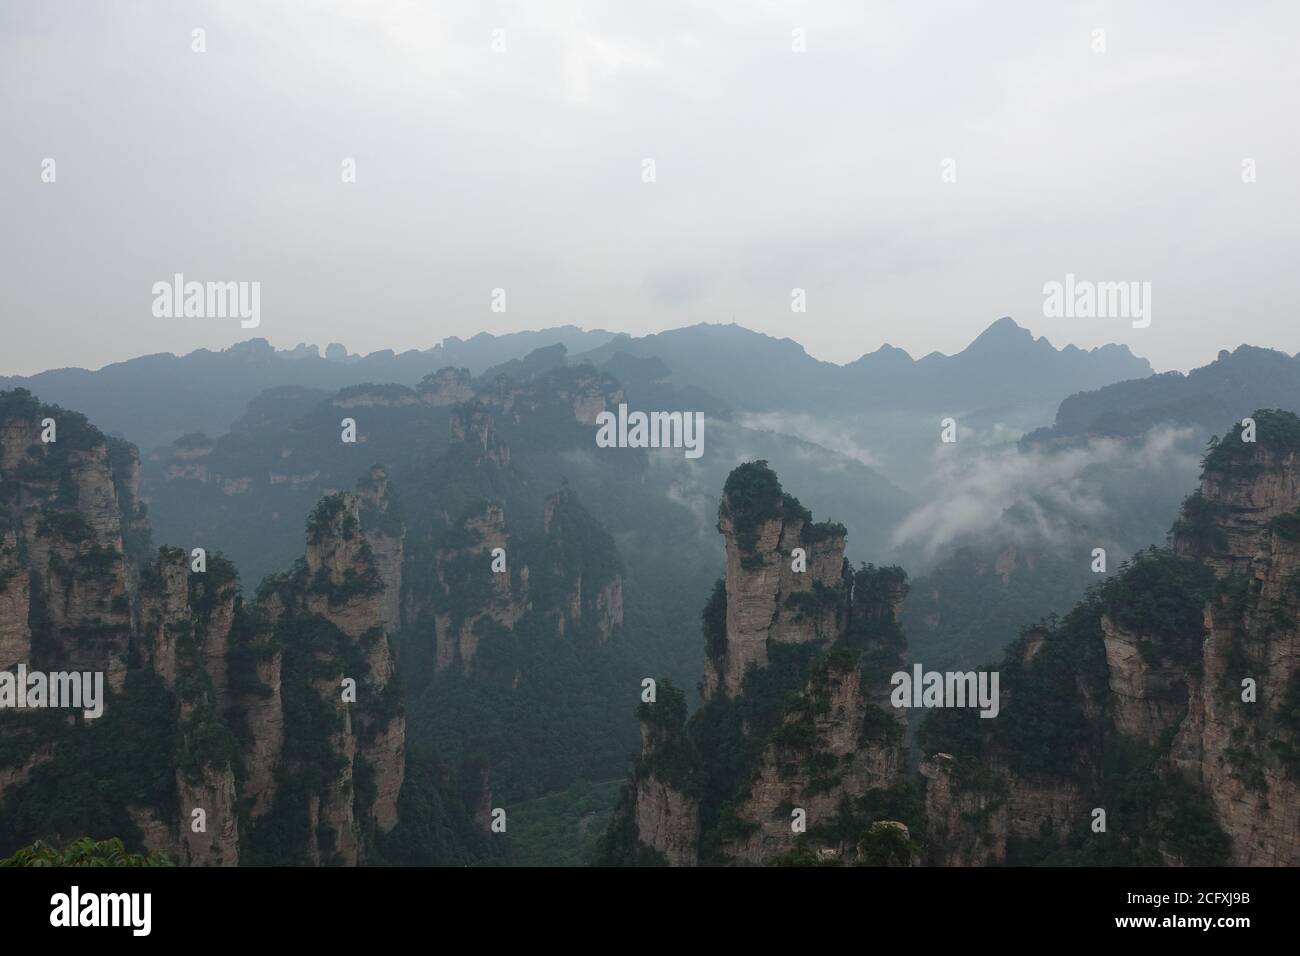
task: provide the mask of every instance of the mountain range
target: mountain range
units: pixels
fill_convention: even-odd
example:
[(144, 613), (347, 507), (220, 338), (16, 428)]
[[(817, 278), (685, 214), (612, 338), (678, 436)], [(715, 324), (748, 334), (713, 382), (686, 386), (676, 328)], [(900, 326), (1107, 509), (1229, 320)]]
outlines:
[(330, 345), (323, 356), (315, 345), (277, 351), (263, 339), (252, 339), (219, 352), (199, 350), (180, 357), (168, 354), (145, 356), (94, 370), (56, 369), (29, 376), (0, 377), (0, 389), (26, 388), (46, 401), (70, 407), (97, 409), (97, 423), (108, 433), (127, 438), (146, 452), (191, 432), (223, 434), (260, 392), (288, 385), (332, 391), (352, 385), (390, 383), (412, 386), (445, 366), (464, 367), (476, 376), (550, 346), (562, 345), (572, 361), (604, 365), (620, 354), (664, 362), (677, 388), (692, 387), (733, 408), (746, 411), (841, 415), (851, 407), (960, 411), (1023, 405), (1053, 407), (1071, 393), (1150, 374), (1150, 365), (1120, 345), (1085, 351), (1069, 346), (1059, 350), (1005, 318), (994, 323), (964, 350), (950, 357), (936, 353), (915, 360), (888, 345), (843, 367), (814, 359), (791, 339), (777, 339), (733, 325), (699, 325), (642, 337), (565, 327), (494, 336), (484, 333), (465, 340), (450, 337), (431, 349), (351, 355), (341, 346)]
[[(432, 351), (351, 356), (341, 347), (276, 351), (260, 339), (217, 353), (147, 357), (97, 371), (59, 370), (24, 380), (54, 390), (37, 398), (22, 385), (0, 393), (0, 643), (5, 662), (102, 668), (109, 676), (108, 718), (57, 728), (27, 714), (0, 714), (0, 851), (34, 839), (111, 838), (194, 863), (583, 862), (973, 863), (1094, 859), (1078, 828), (1080, 800), (1136, 800), (1123, 780), (1146, 773), (1177, 797), (1174, 820), (1144, 818), (1101, 856), (1121, 863), (1282, 860), (1274, 804), (1291, 805), (1288, 670), (1268, 656), (1291, 637), (1287, 509), (1300, 505), (1294, 457), (1295, 359), (1247, 345), (1188, 375), (1155, 375), (1125, 348), (1059, 349), (1003, 318), (960, 353), (914, 359), (889, 346), (842, 367), (810, 358), (799, 345), (732, 326), (697, 326), (640, 338), (573, 329), (448, 341)], [(884, 678), (908, 663), (971, 669), (1002, 658), (1012, 696), (996, 733), (892, 711)], [(619, 408), (703, 412), (704, 455), (688, 459), (679, 448), (599, 448), (596, 421)], [(1264, 677), (1268, 733), (1285, 751), (1266, 756), (1237, 715), (1197, 716), (1223, 688), (1200, 677), (1238, 668), (1244, 658)], [(1206, 439), (1252, 413), (1261, 423), (1259, 455), (1238, 461), (1219, 438), (1193, 496)], [(1228, 616), (1219, 651), (1193, 662), (1194, 620), (1221, 607), (1250, 634), (1238, 650)], [(1078, 768), (1041, 761), (1063, 733), (1106, 742)], [(1232, 591), (1266, 551), (1266, 596)], [(198, 800), (215, 826), (200, 839), (180, 822)], [(62, 801), (90, 776), (102, 778), (98, 803)], [(522, 823), (507, 841), (490, 839), (497, 810)], [(805, 838), (782, 821), (792, 805), (813, 815)], [(1135, 735), (1146, 742), (1115, 770), (1104, 761)], [(1152, 617), (1151, 600), (1178, 610), (1175, 635)], [(353, 677), (365, 700), (339, 700), (331, 681)], [(1265, 775), (1240, 793), (1229, 780), (1254, 765)], [(1050, 690), (1052, 701), (1026, 707), (1023, 686)], [(148, 765), (147, 789), (113, 768)], [(1237, 526), (1262, 501), (1269, 527)], [(639, 720), (642, 752), (620, 790)], [(633, 706), (653, 674), (661, 695)], [(58, 422), (58, 442), (39, 440), (44, 420)], [(806, 554), (808, 576), (790, 566), (795, 548)], [(1004, 789), (1017, 801), (1009, 818), (996, 800)], [(188, 565), (195, 548), (208, 554), (206, 572)], [(963, 769), (987, 764), (996, 780)]]

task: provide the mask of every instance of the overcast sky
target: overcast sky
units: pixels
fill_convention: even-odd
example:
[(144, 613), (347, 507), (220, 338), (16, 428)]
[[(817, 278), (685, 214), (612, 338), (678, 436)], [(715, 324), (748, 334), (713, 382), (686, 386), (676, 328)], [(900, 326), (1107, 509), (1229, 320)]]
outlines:
[[(800, 342), (816, 357), (844, 363), (887, 342), (912, 352), (956, 351), (1002, 314), (1061, 345), (1125, 342), (1160, 369), (1194, 367), (1243, 342), (1300, 352), (1297, 294), (1300, 254), (1300, 5), (1293, 2), (990, 3), (578, 2), (30, 2), (0, 1), (0, 374), (71, 365), (94, 367), (144, 353), (222, 347), (258, 335), (281, 347), (341, 340), (353, 351), (425, 348), (444, 338), (568, 323), (641, 333), (700, 322), (734, 322)], [(153, 317), (151, 285), (179, 272), (192, 280), (261, 282), (261, 327), (245, 331), (235, 319)], [(1044, 318), (1044, 284), (1070, 273), (1084, 280), (1151, 282), (1151, 325), (1141, 330), (1124, 318)], [(806, 289), (807, 313), (791, 313), (792, 288)], [(356, 183), (342, 183), (343, 159), (356, 159)], [(492, 312), (492, 289), (506, 289), (506, 312)], [(206, 30), (206, 53), (192, 52), (194, 28)], [(55, 183), (41, 182), (44, 159), (55, 159)], [(956, 182), (943, 182), (943, 160), (955, 159)], [(1245, 159), (1254, 160), (1257, 182), (1242, 182)], [(644, 159), (654, 160), (656, 182), (643, 182)]]

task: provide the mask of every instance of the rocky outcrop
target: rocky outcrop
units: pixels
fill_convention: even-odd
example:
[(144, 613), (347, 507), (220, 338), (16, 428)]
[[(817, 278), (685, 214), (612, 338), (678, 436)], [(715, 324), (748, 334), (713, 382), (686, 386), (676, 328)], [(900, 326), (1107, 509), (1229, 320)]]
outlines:
[(158, 676), (176, 700), (177, 747), (175, 779), (180, 819), (164, 832), (156, 808), (137, 806), (130, 811), (139, 822), (148, 846), (170, 850), (178, 861), (190, 865), (237, 865), (240, 855), (238, 820), (239, 793), (235, 773), (235, 742), (223, 712), (231, 703), (227, 683), (227, 660), (241, 605), (235, 568), (220, 555), (207, 556), (202, 570), (194, 570), (190, 555), (178, 549), (163, 547), (157, 558), (142, 571), (138, 596), (137, 652), (143, 663)]
[(1171, 750), (1171, 764), (1203, 788), (1230, 843), (1230, 862), (1237, 865), (1300, 865), (1300, 721), (1295, 717), (1300, 698), (1300, 445), (1300, 422), (1287, 412), (1255, 412), (1258, 431), (1255, 443), (1243, 442), (1240, 425), (1208, 456), (1198, 495), (1210, 528), (1185, 519), (1175, 530), (1174, 547), (1215, 571), (1218, 594), (1206, 605), (1200, 666), (1187, 674), (1186, 717), (1179, 725)]
[(31, 634), (28, 615), (30, 603), (29, 578), (26, 567), (19, 559), (17, 535), (11, 527), (0, 531), (0, 669), (8, 669), (31, 658)]
[(556, 390), (560, 399), (572, 409), (574, 420), (583, 425), (595, 425), (601, 412), (617, 410), (619, 403), (625, 401), (623, 389), (609, 376), (585, 365), (565, 370), (566, 374), (553, 376), (553, 381), (559, 386)]
[[(548, 497), (543, 504), (542, 533), (514, 538), (508, 531), (504, 508), (492, 501), (478, 501), (468, 507), (457, 524), (451, 527), (434, 553), (435, 597), (431, 611), (435, 622), (435, 669), (440, 672), (454, 666), (466, 670), (471, 667), (484, 633), (494, 628), (510, 631), (531, 611), (545, 616), (556, 635), (578, 639), (587, 634), (603, 645), (623, 627), (623, 585), (621, 561), (610, 537), (583, 507), (568, 488)], [(532, 596), (539, 590), (547, 598), (539, 607)], [(413, 613), (429, 613), (427, 607)]]
[(625, 393), (618, 381), (587, 363), (570, 366), (564, 364), (564, 347), (559, 345), (537, 350), (524, 359), (507, 364), (484, 375), (485, 384), (476, 395), (477, 401), (493, 409), (510, 423), (519, 424), (541, 413), (552, 419), (562, 416), (580, 425), (593, 426), (601, 412), (615, 410), (625, 399)]
[(510, 464), (509, 447), (497, 440), (494, 417), (491, 409), (481, 404), (468, 403), (455, 407), (452, 411), (449, 422), (451, 442), (462, 445), (476, 466), (487, 462), (504, 468)]
[(949, 865), (1042, 861), (1181, 864), (1294, 865), (1300, 862), (1300, 722), (1295, 719), (1300, 689), (1300, 420), (1289, 413), (1256, 411), (1254, 442), (1240, 425), (1215, 445), (1206, 459), (1200, 487), (1186, 502), (1171, 534), (1172, 548), (1143, 551), (1056, 625), (1028, 630), (1002, 663), (1004, 708), (997, 719), (971, 733), (944, 715), (933, 715), (925, 729), (929, 861)]
[[(218, 555), (210, 556), (201, 571), (192, 571), (187, 553), (164, 547), (155, 559), (147, 559), (150, 532), (139, 490), (139, 457), (133, 447), (101, 435), (80, 415), (44, 405), (21, 391), (0, 394), (0, 484), (5, 488), (0, 506), (0, 650), (6, 666), (24, 663), (30, 671), (73, 671), (103, 675), (110, 692), (97, 719), (70, 718), (62, 733), (39, 737), (28, 758), (0, 778), (0, 799), (23, 788), (35, 768), (48, 764), (64, 774), (83, 740), (101, 741), (100, 720), (112, 724), (119, 708), (138, 708), (155, 690), (132, 692), (125, 686), (132, 670), (155, 674), (175, 727), (175, 810), (129, 802), (120, 809), (138, 823), (141, 837), (149, 848), (167, 850), (179, 861), (199, 865), (233, 864), (239, 862), (238, 799), (232, 739), (221, 710), (225, 703), (227, 657), (239, 603), (235, 570)], [(110, 774), (112, 761), (140, 759), (107, 755)], [(160, 786), (153, 778), (141, 790)]]
[(163, 548), (152, 573), (146, 576), (141, 588), (139, 603), (139, 622), (143, 646), (151, 667), (161, 676), (167, 689), (174, 689), (177, 673), (177, 643), (192, 627), (189, 597), (189, 556), (182, 550)]
[(387, 471), (377, 465), (370, 470), (359, 486), (359, 500), (363, 536), (368, 546), (383, 589), (379, 609), (378, 623), (389, 633), (396, 631), (401, 625), (401, 589), (405, 530), (400, 511), (392, 496)]
[(306, 596), (306, 610), (329, 620), (350, 637), (358, 638), (382, 620), (387, 605), (386, 588), (369, 542), (361, 527), (361, 501), (356, 495), (345, 493), (328, 497), (321, 502), (310, 519), (305, 559), (309, 589)]
[(1187, 672), (1179, 660), (1167, 658), (1148, 662), (1143, 656), (1144, 635), (1135, 634), (1118, 625), (1105, 613), (1100, 619), (1108, 679), (1110, 712), (1116, 731), (1133, 739), (1140, 739), (1153, 746), (1158, 745), (1163, 736), (1181, 721), (1187, 709)]
[(433, 407), (444, 407), (458, 404), (470, 400), (473, 396), (472, 376), (468, 369), (447, 367), (425, 377), (416, 388), (421, 401)]
[(659, 687), (656, 701), (643, 703), (639, 711), (642, 749), (630, 786), (632, 801), (630, 813), (639, 845), (649, 850), (657, 862), (672, 866), (695, 866), (699, 861), (701, 828), (698, 783), (702, 770), (697, 752), (686, 730), (686, 707), (684, 695), (670, 684)]
[[(326, 498), (311, 518), (305, 557), (295, 569), (266, 583), (255, 606), (244, 606), (234, 566), (218, 553), (205, 553), (199, 562), (187, 551), (165, 547), (146, 560), (150, 529), (139, 494), (139, 459), (133, 448), (103, 437), (81, 417), (16, 393), (0, 393), (0, 650), (5, 666), (103, 672), (112, 691), (100, 722), (71, 717), (56, 735), (17, 738), (24, 756), (0, 767), (0, 802), (21, 791), (47, 763), (67, 775), (67, 761), (85, 758), (84, 739), (103, 746), (133, 746), (130, 734), (157, 733), (149, 754), (101, 755), (110, 776), (122, 762), (148, 761), (145, 781), (122, 789), (121, 813), (132, 821), (144, 847), (166, 851), (184, 865), (236, 865), (250, 852), (256, 861), (287, 861), (282, 827), (297, 814), (312, 823), (298, 857), (302, 862), (357, 863), (367, 858), (377, 838), (398, 824), (398, 802), (405, 776), (405, 726), (389, 631), (400, 626), (404, 526), (384, 469), (372, 469), (355, 493)], [(123, 707), (128, 721), (147, 711), (152, 724), (105, 737)], [(22, 733), (25, 715), (5, 713), (0, 733)], [(206, 444), (176, 452), (200, 460)], [(100, 797), (112, 800), (115, 782)]]
[[(180, 845), (179, 862), (192, 865), (233, 866), (239, 863), (239, 835), (237, 809), (238, 797), (234, 770), (230, 766), (193, 778), (178, 772), (177, 783), (179, 800), (183, 813), (180, 829)], [(195, 816), (195, 811), (202, 811), (202, 817)]]
[(543, 509), (543, 541), (535, 550), (538, 554), (536, 574), (554, 583), (553, 588), (543, 585), (544, 591), (564, 593), (565, 597), (552, 611), (560, 635), (592, 634), (603, 645), (623, 626), (623, 564), (608, 534), (583, 507), (572, 490), (566, 488), (546, 498)]
[(635, 810), (637, 831), (643, 844), (659, 854), (669, 866), (696, 866), (698, 854), (699, 824), (699, 803), (652, 775), (636, 782)]
[(719, 528), (726, 542), (726, 571), (703, 614), (706, 647), (705, 706), (687, 723), (679, 691), (659, 687), (659, 702), (641, 705), (643, 750), (603, 847), (605, 863), (641, 862), (646, 857), (678, 866), (697, 862), (760, 865), (781, 861), (843, 863), (864, 859), (912, 862), (915, 853), (906, 824), (895, 820), (889, 833), (870, 829), (879, 822), (872, 801), (894, 792), (903, 782), (905, 727), (888, 701), (889, 675), (901, 665), (903, 644), (898, 616), (907, 585), (901, 569), (869, 567), (851, 571), (843, 557), (847, 535), (841, 525), (816, 524), (797, 500), (786, 494), (764, 461), (739, 466), (728, 478), (719, 512)]
[(1088, 805), (1081, 786), (1070, 779), (1029, 779), (1013, 774), (1002, 760), (982, 766), (960, 765), (951, 754), (940, 752), (927, 755), (921, 760), (920, 771), (926, 782), (927, 846), (925, 861), (933, 865), (966, 866), (1001, 864), (1007, 862), (1008, 848), (1013, 840), (1036, 840), (1045, 838), (1062, 843), (1086, 816)]
[[(4, 480), (0, 495), (0, 586), (0, 600), (13, 611), (0, 630), (0, 646), (5, 658), (16, 658), (39, 642), (44, 662), (56, 668), (105, 673), (109, 686), (120, 689), (127, 670), (131, 633), (131, 612), (120, 500), (135, 500), (138, 488), (117, 487), (109, 442), (80, 415), (40, 404), (22, 389), (0, 395), (0, 464)], [(27, 609), (19, 606), (25, 594)]]
[[(525, 565), (515, 574), (511, 558), (504, 511), (499, 504), (481, 501), (463, 516), (456, 534), (434, 553), (435, 572), (442, 599), (434, 610), (436, 650), (435, 667), (439, 672), (455, 664), (465, 669), (472, 665), (484, 624), (492, 622), (506, 629), (512, 628), (528, 609), (529, 568)], [(505, 549), (504, 571), (492, 571), (493, 551)], [(478, 600), (465, 600), (471, 594)]]
[[(310, 677), (311, 708), (321, 714), (319, 721), (284, 725), (284, 739), (296, 746), (323, 746), (332, 757), (333, 772), (321, 777), (314, 768), (296, 762), (288, 768), (291, 776), (313, 780), (304, 809), (312, 823), (305, 852), (310, 863), (356, 864), (366, 855), (368, 833), (389, 831), (397, 823), (397, 803), (405, 775), (405, 726), (387, 622), (395, 622), (400, 608), (402, 530), (385, 471), (374, 468), (361, 482), (359, 494), (343, 493), (324, 498), (309, 520), (306, 552), (302, 569), (278, 581), (264, 596), (262, 612), (288, 646), (294, 680)], [(364, 772), (366, 792), (358, 793), (358, 775)], [(268, 801), (274, 813), (277, 799), (288, 799), (282, 791)]]
[[(761, 864), (794, 851), (801, 835), (792, 825), (792, 813), (798, 808), (814, 823), (829, 821), (838, 815), (841, 801), (859, 798), (872, 789), (888, 789), (900, 782), (904, 759), (901, 728), (892, 726), (888, 717), (880, 721), (883, 733), (866, 733), (868, 707), (879, 711), (879, 702), (868, 702), (853, 655), (845, 655), (816, 675), (800, 701), (783, 715), (780, 727), (762, 755), (748, 797), (737, 804), (734, 816), (747, 825), (747, 834), (724, 842), (725, 852), (737, 863)], [(831, 847), (837, 854), (854, 852), (855, 845), (838, 843)]]
[(719, 509), (718, 530), (723, 534), (726, 547), (726, 610), (725, 641), (707, 656), (703, 690), (706, 699), (718, 692), (732, 697), (741, 686), (747, 667), (767, 665), (771, 644), (795, 644), (836, 638), (844, 626), (848, 590), (845, 581), (846, 530), (842, 526), (830, 524), (814, 525), (810, 514), (792, 498), (782, 494), (771, 471), (741, 465), (728, 480)]
[(371, 385), (362, 385), (343, 388), (330, 402), (332, 407), (345, 411), (358, 409), (387, 408), (397, 408), (413, 406), (421, 403), (421, 397), (413, 390), (404, 386), (390, 384), (377, 386)]
[(235, 648), (238, 664), (230, 689), (230, 705), (241, 716), (247, 731), (241, 743), (240, 750), (244, 772), (241, 796), (251, 821), (265, 816), (273, 807), (277, 791), (276, 771), (280, 764), (284, 745), (283, 654), (276, 636), (276, 625), (283, 610), (283, 604), (275, 593), (270, 593), (246, 617)]

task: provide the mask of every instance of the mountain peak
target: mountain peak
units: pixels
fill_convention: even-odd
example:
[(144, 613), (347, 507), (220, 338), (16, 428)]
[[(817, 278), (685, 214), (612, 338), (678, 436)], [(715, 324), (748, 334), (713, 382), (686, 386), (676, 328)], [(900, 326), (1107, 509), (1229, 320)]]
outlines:
[(1012, 318), (1003, 316), (991, 324), (977, 337), (971, 342), (966, 351), (991, 345), (1001, 348), (1020, 343), (1032, 343), (1034, 338), (1031, 332), (1027, 329), (1018, 325)]

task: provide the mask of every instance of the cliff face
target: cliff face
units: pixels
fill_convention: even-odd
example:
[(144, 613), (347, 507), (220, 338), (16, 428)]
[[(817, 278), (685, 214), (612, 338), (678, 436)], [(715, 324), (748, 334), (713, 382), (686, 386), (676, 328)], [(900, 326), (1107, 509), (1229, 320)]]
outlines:
[(719, 528), (726, 542), (726, 571), (703, 614), (707, 661), (702, 690), (706, 705), (687, 722), (676, 689), (660, 687), (659, 702), (642, 704), (643, 752), (605, 843), (605, 862), (657, 861), (677, 865), (696, 863), (858, 862), (877, 841), (895, 841), (910, 861), (906, 826), (885, 818), (884, 808), (905, 804), (903, 723), (888, 701), (889, 675), (901, 667), (903, 644), (897, 618), (907, 586), (901, 569), (864, 567), (854, 573), (844, 560), (846, 533), (842, 526), (814, 523), (798, 501), (785, 493), (764, 461), (740, 466), (729, 476), (720, 508)]
[(222, 712), (227, 702), (227, 656), (241, 603), (235, 568), (217, 554), (211, 557), (202, 573), (191, 572), (191, 557), (179, 549), (162, 548), (157, 559), (143, 571), (139, 597), (139, 653), (176, 698), (177, 745), (175, 778), (180, 812), (175, 834), (165, 843), (176, 853), (178, 862), (196, 865), (235, 865), (239, 862), (238, 791), (235, 775), (235, 739)]
[[(843, 626), (847, 595), (844, 577), (845, 532), (841, 526), (813, 526), (810, 515), (787, 497), (764, 495), (769, 489), (748, 490), (737, 483), (730, 492), (724, 491), (717, 524), (726, 544), (726, 641), (719, 654), (708, 656), (704, 681), (705, 698), (716, 693), (735, 695), (749, 665), (766, 666), (770, 644), (797, 644), (835, 638)], [(807, 570), (795, 571), (793, 566), (796, 549), (802, 550)]]
[[(623, 593), (621, 563), (607, 535), (567, 489), (544, 500), (542, 535), (510, 536), (501, 504), (480, 501), (470, 508), (433, 553), (436, 578), (435, 599), (431, 611), (435, 625), (435, 670), (470, 670), (484, 634), (493, 628), (509, 631), (531, 611), (543, 615), (558, 636), (591, 633), (600, 644), (608, 641), (623, 625)], [(495, 563), (504, 561), (504, 570), (493, 571)], [(493, 556), (499, 548), (506, 554)]]
[[(23, 392), (0, 394), (0, 598), (5, 618), (0, 637), (0, 666), (41, 672), (70, 671), (103, 676), (108, 694), (99, 717), (86, 719), (77, 713), (59, 726), (39, 728), (49, 712), (16, 710), (3, 715), (0, 733), (34, 744), (16, 766), (6, 768), (0, 798), (24, 803), (50, 782), (91, 769), (79, 765), (129, 762), (133, 758), (113, 753), (108, 730), (140, 706), (142, 693), (126, 685), (132, 674), (154, 674), (160, 683), (153, 700), (162, 706), (150, 730), (160, 735), (149, 758), (160, 761), (154, 782), (166, 805), (120, 803), (150, 849), (168, 849), (182, 862), (212, 866), (238, 862), (237, 799), (231, 738), (220, 714), (230, 637), (238, 611), (237, 578), (232, 567), (214, 554), (203, 574), (191, 574), (186, 553), (164, 547), (154, 560), (145, 559), (150, 531), (139, 496), (139, 461), (134, 449), (102, 436), (80, 415), (40, 404)], [(102, 765), (103, 791), (111, 796), (120, 782)]]
[(439, 487), (434, 520), (414, 559), (421, 577), (406, 595), (407, 620), (433, 622), (435, 672), (469, 673), (486, 634), (511, 632), (532, 613), (546, 620), (546, 629), (562, 637), (591, 633), (603, 644), (623, 626), (622, 564), (610, 538), (567, 488), (541, 501), (541, 533), (514, 514), (514, 502), (530, 499), (510, 465), (511, 453), (496, 427), (498, 415), (525, 434), (535, 426), (533, 415), (559, 414), (565, 426), (581, 424), (580, 409), (569, 406), (575, 395), (600, 396), (586, 381), (592, 373), (579, 369), (576, 379), (555, 394), (502, 379), (472, 402), (454, 407), (450, 419), (451, 447), (442, 471), (426, 478), (427, 483)]
[(116, 484), (109, 442), (77, 414), (41, 405), (20, 389), (0, 397), (0, 472), (5, 477), (0, 490), (0, 568), (0, 600), (12, 613), (0, 630), (0, 666), (8, 667), (30, 656), (35, 645), (53, 669), (103, 672), (110, 687), (120, 690), (127, 670), (131, 631), (128, 571), (119, 498), (133, 500), (135, 489)]
[[(485, 377), (489, 382), (477, 395), (478, 400), (515, 424), (542, 416), (566, 419), (581, 425), (594, 425), (600, 412), (614, 410), (625, 398), (623, 389), (613, 378), (589, 365), (553, 366), (535, 353), (513, 369), (508, 368), (495, 375), (488, 373)], [(561, 352), (550, 357), (563, 361)], [(529, 367), (534, 360), (538, 363), (536, 368)]]
[[(1010, 846), (1033, 841), (1063, 842), (1088, 819), (1087, 809), (1098, 804), (1094, 784), (1098, 771), (1092, 736), (1075, 721), (1063, 720), (1054, 709), (1045, 716), (1054, 723), (1026, 745), (1032, 756), (1009, 752), (1020, 740), (1005, 748), (992, 741), (974, 755), (949, 742), (987, 733), (987, 725), (1015, 719), (1022, 699), (1030, 708), (1047, 693), (1062, 694), (1039, 685), (1019, 688), (1010, 678), (1024, 668), (1040, 667), (1054, 676), (1063, 665), (1054, 655), (1062, 647), (1044, 629), (1031, 629), (1001, 664), (1000, 716), (987, 721), (973, 712), (936, 711), (927, 717), (921, 733), (922, 757), (919, 770), (926, 783), (925, 802), (927, 825), (925, 862), (936, 865), (969, 866), (1007, 863)], [(1097, 687), (1082, 685), (1071, 676), (1064, 681), (1069, 694), (1079, 693), (1080, 709), (1096, 717), (1101, 711), (1090, 704), (1097, 696)]]
[[(296, 569), (266, 583), (255, 606), (244, 605), (233, 565), (218, 553), (206, 553), (199, 564), (187, 551), (164, 547), (148, 558), (149, 527), (139, 495), (139, 459), (132, 448), (101, 436), (84, 418), (16, 392), (0, 394), (0, 669), (102, 673), (108, 694), (98, 719), (33, 708), (0, 712), (6, 756), (0, 771), (0, 817), (30, 821), (31, 833), (0, 826), (0, 842), (80, 837), (88, 824), (48, 794), (92, 785), (100, 796), (94, 836), (120, 836), (193, 865), (234, 865), (247, 858), (260, 862), (357, 862), (366, 859), (376, 838), (395, 827), (405, 771), (405, 724), (388, 631), (400, 625), (404, 525), (383, 469), (371, 469), (356, 493), (326, 498), (312, 518), (305, 557)], [(303, 846), (287, 847), (283, 835), (302, 821)]]
[(631, 782), (631, 809), (621, 808), (621, 812), (633, 822), (636, 840), (653, 854), (654, 861), (673, 866), (694, 866), (699, 861), (700, 805), (698, 782), (701, 770), (699, 756), (686, 731), (686, 703), (682, 693), (669, 685), (663, 688), (655, 703), (643, 704), (640, 711), (642, 751)]
[(510, 464), (510, 448), (497, 440), (494, 415), (490, 409), (480, 404), (470, 403), (454, 407), (450, 419), (450, 435), (452, 443), (461, 445), (475, 465), (487, 462), (505, 468)]
[(617, 546), (563, 476), (574, 461), (588, 481), (590, 464), (616, 478), (636, 468), (619, 449), (604, 454), (595, 444), (596, 427), (583, 421), (582, 401), (607, 401), (607, 378), (587, 368), (544, 368), (507, 362), (507, 367), (479, 382), (472, 401), (451, 407), (447, 451), (403, 478), (403, 490), (410, 488), (410, 529), (406, 543), (401, 656), (408, 676), (411, 722), (423, 739), (433, 739), (471, 804), (478, 792), (476, 763), (487, 763), (499, 806), (568, 787), (575, 778), (602, 779), (619, 770), (633, 733), (623, 697), (641, 650), (624, 639), (624, 570)]
[[(735, 818), (748, 825), (744, 835), (722, 841), (726, 854), (736, 862), (761, 864), (794, 851), (800, 839), (791, 824), (792, 808), (800, 807), (814, 824), (836, 819), (842, 801), (859, 799), (872, 790), (891, 788), (900, 782), (904, 758), (900, 728), (880, 709), (882, 701), (869, 701), (853, 654), (843, 654), (815, 676), (797, 705), (784, 714), (775, 738), (763, 751), (748, 797), (736, 803)], [(853, 840), (827, 839), (824, 848), (849, 857), (857, 851)], [(869, 725), (869, 711), (880, 726)]]
[(276, 788), (270, 793), (252, 792), (253, 805), (266, 815), (261, 826), (273, 828), (305, 816), (307, 841), (297, 849), (311, 863), (355, 864), (365, 858), (369, 841), (397, 824), (397, 803), (405, 774), (405, 723), (387, 623), (396, 620), (400, 608), (402, 531), (384, 470), (371, 469), (357, 494), (343, 493), (323, 499), (309, 521), (306, 552), (301, 567), (263, 587), (260, 604), (261, 624), (283, 648), (279, 694), (285, 701), (285, 717), (270, 735), (281, 740), (281, 760), (264, 751), (250, 753), (246, 762), (262, 786)]
[[(1004, 707), (992, 726), (961, 727), (960, 721), (937, 713), (924, 728), (930, 861), (952, 865), (1035, 861), (1182, 864), (1293, 865), (1300, 861), (1300, 727), (1293, 714), (1300, 699), (1300, 421), (1288, 413), (1260, 411), (1256, 442), (1243, 441), (1239, 425), (1208, 454), (1199, 490), (1186, 500), (1169, 549), (1144, 551), (1055, 626), (1025, 633), (1002, 662)], [(1107, 813), (1105, 832), (1093, 823), (1098, 809)]]
[(469, 400), (473, 395), (472, 377), (468, 369), (447, 367), (425, 377), (417, 388), (420, 399), (427, 404), (436, 407), (450, 406)]
[[(436, 634), (435, 667), (439, 672), (455, 665), (462, 669), (471, 668), (485, 623), (491, 622), (504, 628), (512, 628), (528, 609), (529, 569), (525, 566), (514, 569), (503, 508), (496, 503), (482, 502), (465, 514), (454, 534), (435, 551), (434, 564), (440, 599), (432, 610)], [(505, 571), (493, 572), (493, 552), (498, 549), (506, 550)]]
[(607, 533), (582, 506), (573, 492), (567, 488), (546, 498), (543, 508), (543, 533), (541, 543), (532, 547), (538, 569), (533, 588), (561, 596), (550, 612), (560, 636), (589, 634), (600, 644), (607, 642), (623, 625), (622, 563)]
[(9, 668), (31, 657), (31, 636), (28, 616), (30, 603), (29, 580), (25, 565), (21, 562), (18, 549), (19, 541), (15, 528), (5, 528), (0, 534), (0, 668)]
[[(1205, 641), (1200, 666), (1187, 679), (1187, 715), (1178, 728), (1171, 750), (1171, 764), (1205, 789), (1230, 843), (1230, 862), (1239, 865), (1296, 865), (1300, 860), (1300, 723), (1296, 717), (1300, 696), (1300, 494), (1300, 442), (1296, 442), (1297, 419), (1284, 413), (1255, 413), (1259, 432), (1254, 446), (1242, 442), (1240, 426), (1209, 457), (1199, 493), (1218, 534), (1185, 523), (1175, 531), (1174, 550), (1195, 558), (1215, 572), (1219, 596), (1204, 608)], [(1253, 692), (1253, 703), (1242, 700)]]

